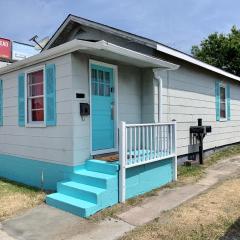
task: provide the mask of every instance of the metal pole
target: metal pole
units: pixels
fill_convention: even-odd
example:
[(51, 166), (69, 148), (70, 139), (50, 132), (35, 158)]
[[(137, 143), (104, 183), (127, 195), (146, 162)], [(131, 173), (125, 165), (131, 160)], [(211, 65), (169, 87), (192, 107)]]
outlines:
[[(198, 134), (199, 142), (199, 162), (202, 166), (203, 162), (203, 135), (204, 137), (203, 133), (199, 133), (201, 134)], [(198, 120), (198, 126), (202, 126), (202, 120), (200, 117)]]
[(203, 164), (203, 135), (201, 134), (199, 134), (199, 143), (200, 141), (199, 148), (199, 162), (202, 166)]

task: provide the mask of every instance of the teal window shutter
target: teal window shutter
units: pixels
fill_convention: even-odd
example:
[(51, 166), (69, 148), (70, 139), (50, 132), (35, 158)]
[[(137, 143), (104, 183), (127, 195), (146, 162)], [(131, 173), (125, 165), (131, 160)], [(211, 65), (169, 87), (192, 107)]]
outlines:
[(216, 103), (216, 121), (220, 121), (220, 81), (216, 81), (215, 84), (215, 95), (216, 101), (215, 99)]
[(0, 126), (3, 126), (3, 82), (4, 81), (0, 80)]
[(45, 67), (45, 90), (46, 112), (46, 125), (49, 126), (55, 126), (56, 124), (56, 71), (55, 64), (47, 64)]
[(25, 126), (25, 73), (19, 73), (18, 78), (18, 122), (21, 127)]
[(227, 120), (231, 120), (231, 109), (230, 104), (231, 100), (230, 102), (231, 98), (230, 93), (230, 85), (229, 82), (226, 86), (226, 90), (227, 102)]

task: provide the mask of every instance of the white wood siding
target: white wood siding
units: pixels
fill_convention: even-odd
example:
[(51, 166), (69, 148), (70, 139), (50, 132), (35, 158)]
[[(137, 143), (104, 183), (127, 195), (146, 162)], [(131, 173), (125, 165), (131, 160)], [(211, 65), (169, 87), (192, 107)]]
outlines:
[(139, 68), (132, 67), (128, 66), (119, 65), (118, 68), (118, 74), (119, 72), (118, 81), (118, 103), (119, 109), (118, 107), (119, 115), (119, 122), (121, 121), (125, 121), (128, 123), (141, 123), (141, 72)]
[[(202, 71), (198, 68), (193, 68), (188, 65), (184, 65), (178, 70), (162, 74), (163, 82), (163, 121), (170, 121), (176, 118), (177, 122), (178, 138), (177, 144), (178, 148), (178, 155), (188, 154), (189, 150), (189, 127), (193, 125), (197, 125), (197, 118), (203, 118), (203, 125), (212, 125), (212, 132), (205, 137), (204, 142), (204, 149), (208, 149), (234, 143), (240, 141), (240, 85), (234, 81), (222, 77), (217, 75)], [(216, 119), (215, 96), (215, 81), (218, 80), (225, 82), (229, 80), (231, 92), (231, 121), (223, 121), (217, 122)], [(157, 86), (155, 89), (155, 104), (156, 106), (157, 92)]]
[(157, 100), (154, 102), (154, 93), (153, 95), (155, 81), (153, 79), (153, 73), (152, 69), (142, 69), (142, 85), (141, 89), (142, 93), (142, 107), (141, 105), (142, 111), (142, 123), (152, 123), (155, 121), (154, 118), (154, 112), (158, 113), (156, 112), (158, 111), (154, 111), (155, 105), (159, 104), (158, 103), (158, 96), (155, 100)]
[(3, 119), (4, 123), (3, 127), (0, 127), (0, 154), (7, 154), (30, 159), (34, 159), (54, 163), (72, 165), (73, 146), (72, 135), (72, 83), (71, 60), (70, 55), (66, 55), (47, 62), (39, 64), (40, 65), (51, 63), (56, 64), (56, 94), (57, 116), (57, 126), (42, 128), (36, 128), (18, 127), (18, 76), (19, 72), (24, 72), (39, 65), (37, 65), (17, 71), (1, 76), (3, 80), (3, 113), (4, 117)]
[[(82, 102), (90, 103), (89, 94), (89, 80), (88, 82), (89, 74), (89, 64), (88, 57), (83, 54), (72, 54), (72, 62), (73, 84), (74, 97), (73, 102), (73, 110), (72, 108), (73, 114), (73, 161), (75, 165), (83, 162), (88, 159), (89, 159), (90, 155), (90, 120), (89, 116), (81, 118), (80, 114), (80, 110), (79, 103)], [(75, 96), (77, 92), (85, 94), (85, 99), (77, 99)]]

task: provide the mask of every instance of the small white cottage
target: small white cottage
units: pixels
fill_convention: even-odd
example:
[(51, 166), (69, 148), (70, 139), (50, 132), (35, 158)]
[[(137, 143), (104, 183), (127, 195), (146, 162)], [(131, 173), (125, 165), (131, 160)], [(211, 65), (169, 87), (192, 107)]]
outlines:
[[(212, 126), (213, 132), (205, 138), (205, 149), (210, 150), (239, 142), (240, 114), (239, 77), (199, 61), (185, 54), (154, 41), (71, 15), (69, 15), (40, 54), (0, 69), (0, 176), (34, 186), (57, 191), (47, 197), (47, 203), (81, 216), (86, 217), (104, 208), (138, 195), (177, 179), (177, 158), (185, 158), (196, 151), (190, 139), (189, 126), (196, 125), (197, 118), (202, 118), (205, 124)], [(117, 160), (109, 162), (109, 158)]]

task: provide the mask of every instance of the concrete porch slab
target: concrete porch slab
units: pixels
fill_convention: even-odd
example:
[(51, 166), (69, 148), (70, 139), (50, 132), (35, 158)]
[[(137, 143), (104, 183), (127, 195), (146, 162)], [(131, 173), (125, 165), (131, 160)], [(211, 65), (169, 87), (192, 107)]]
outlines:
[(95, 223), (90, 223), (86, 220), (73, 215), (63, 211), (53, 208), (43, 204), (33, 209), (28, 211), (24, 214), (13, 219), (2, 222), (2, 229), (10, 236), (16, 239), (23, 240), (55, 240), (66, 239), (70, 238), (75, 235), (87, 232), (94, 228)]
[(0, 240), (63, 240), (67, 239), (71, 240), (75, 240), (79, 239), (84, 240), (96, 240), (103, 239), (108, 240), (118, 238), (127, 232), (133, 229), (134, 227), (120, 220), (110, 218), (98, 223), (94, 223), (86, 219), (81, 218), (63, 211), (53, 208), (47, 205), (43, 204), (31, 210), (20, 216), (8, 220), (3, 222), (0, 226)]

